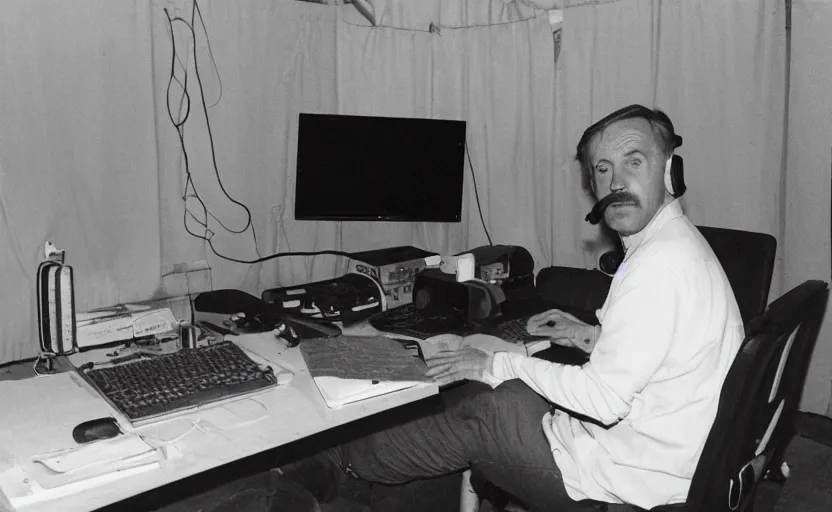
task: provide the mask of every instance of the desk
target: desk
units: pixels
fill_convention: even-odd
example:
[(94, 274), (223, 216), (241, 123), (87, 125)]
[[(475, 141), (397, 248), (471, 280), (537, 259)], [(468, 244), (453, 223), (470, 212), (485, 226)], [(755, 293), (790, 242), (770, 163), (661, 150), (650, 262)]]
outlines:
[[(256, 395), (258, 401), (266, 406), (269, 414), (266, 418), (248, 425), (241, 426), (228, 433), (210, 433), (194, 430), (175, 444), (183, 456), (164, 461), (160, 468), (119, 479), (102, 487), (81, 491), (59, 500), (41, 502), (19, 509), (19, 512), (88, 511), (120, 501), (167, 484), (255, 454), (278, 447), (340, 425), (436, 394), (439, 388), (434, 383), (424, 383), (417, 386), (335, 409), (328, 409), (307, 369), (299, 348), (285, 348), (269, 333), (227, 337), (245, 349), (294, 373), (292, 383)], [(4, 428), (15, 428), (7, 424)]]

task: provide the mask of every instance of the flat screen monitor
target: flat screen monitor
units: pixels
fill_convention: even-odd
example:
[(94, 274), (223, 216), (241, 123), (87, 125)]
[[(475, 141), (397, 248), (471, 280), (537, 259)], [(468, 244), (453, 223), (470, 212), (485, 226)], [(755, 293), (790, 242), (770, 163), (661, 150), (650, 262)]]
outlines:
[(436, 119), (378, 117), (300, 113), (299, 122), (294, 217), (299, 220), (309, 220), (459, 222), (461, 217), (466, 127), (465, 121)]

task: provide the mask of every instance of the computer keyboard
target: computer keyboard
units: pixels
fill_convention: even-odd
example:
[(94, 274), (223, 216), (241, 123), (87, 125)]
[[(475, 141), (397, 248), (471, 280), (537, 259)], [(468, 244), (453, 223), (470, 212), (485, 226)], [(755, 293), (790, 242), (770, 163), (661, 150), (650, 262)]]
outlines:
[(270, 367), (258, 365), (241, 349), (229, 340), (212, 346), (183, 350), (132, 363), (109, 367), (84, 370), (82, 373), (94, 387), (132, 422), (143, 420), (274, 386), (277, 382), (274, 372)]
[(474, 332), (462, 312), (418, 309), (412, 303), (377, 314), (369, 318), (369, 323), (377, 329), (386, 332), (401, 334), (423, 339), (439, 334), (449, 333), (460, 334), (466, 334)]
[(530, 334), (526, 328), (528, 317), (524, 317), (504, 322), (495, 326), (490, 334), (511, 342), (524, 344), (531, 342), (549, 339), (549, 337)]

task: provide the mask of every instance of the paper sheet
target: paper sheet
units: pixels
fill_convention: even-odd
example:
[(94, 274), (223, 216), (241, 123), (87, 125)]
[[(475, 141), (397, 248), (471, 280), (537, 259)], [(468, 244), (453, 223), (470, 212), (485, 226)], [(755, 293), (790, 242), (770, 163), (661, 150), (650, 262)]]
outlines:
[[(0, 488), (12, 504), (16, 506), (54, 497), (56, 493), (45, 493), (43, 487), (34, 478), (33, 461), (38, 455), (73, 449), (79, 446), (72, 437), (72, 431), (78, 424), (93, 419), (111, 416), (120, 419), (103, 399), (92, 390), (74, 373), (69, 372), (31, 378), (22, 380), (0, 381), (0, 408), (7, 420), (0, 424), (0, 445), (5, 448), (1, 454), (0, 469)], [(78, 491), (74, 486), (65, 486), (59, 494)], [(122, 431), (126, 426), (121, 419)]]
[(320, 376), (313, 378), (327, 406), (332, 409), (336, 409), (345, 405), (416, 386), (420, 382), (400, 381), (379, 381), (352, 379), (343, 379), (335, 377)]

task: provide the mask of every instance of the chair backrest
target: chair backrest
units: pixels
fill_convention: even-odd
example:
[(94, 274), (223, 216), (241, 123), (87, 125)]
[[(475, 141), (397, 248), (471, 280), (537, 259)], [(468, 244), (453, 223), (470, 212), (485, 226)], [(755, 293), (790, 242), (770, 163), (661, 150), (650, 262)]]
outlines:
[(773, 454), (790, 441), (793, 430), (792, 425), (800, 398), (810, 357), (816, 340), (828, 298), (828, 285), (821, 281), (806, 281), (774, 301), (764, 313), (747, 326), (747, 336), (729, 372), (721, 390), (717, 415), (705, 444), (692, 481), (685, 509), (694, 511), (733, 512), (744, 510), (752, 500), (757, 484), (771, 463)]
[[(736, 298), (744, 325), (762, 314), (767, 304), (775, 259), (777, 243), (775, 237), (763, 233), (705, 226), (697, 226), (699, 230), (712, 249), (724, 270)], [(621, 251), (612, 251), (602, 255), (600, 263), (605, 272), (614, 272), (623, 259)]]
[(697, 226), (700, 231), (711, 247), (722, 266), (734, 292), (744, 324), (763, 313), (767, 304), (775, 258), (777, 242), (773, 236), (762, 233), (715, 227)]
[(540, 270), (537, 276), (535, 286), (538, 293), (541, 298), (559, 309), (567, 311), (575, 315), (582, 320), (592, 324), (597, 324), (598, 320), (595, 316), (595, 311), (602, 306), (608, 293), (612, 278), (600, 271), (558, 266), (551, 266)]

